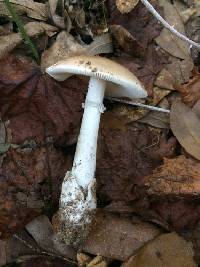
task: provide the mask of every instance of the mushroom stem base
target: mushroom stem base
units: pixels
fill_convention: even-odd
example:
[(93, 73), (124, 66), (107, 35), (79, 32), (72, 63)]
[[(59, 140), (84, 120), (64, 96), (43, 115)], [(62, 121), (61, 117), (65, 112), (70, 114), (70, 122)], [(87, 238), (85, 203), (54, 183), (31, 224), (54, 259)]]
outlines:
[(59, 219), (58, 234), (59, 238), (63, 240), (66, 244), (71, 245), (77, 245), (84, 241), (90, 230), (92, 220), (95, 214), (96, 206), (96, 180), (94, 178), (85, 191), (77, 182), (77, 178), (72, 175), (71, 172), (67, 172), (63, 182), (62, 187), (60, 202), (59, 213)]

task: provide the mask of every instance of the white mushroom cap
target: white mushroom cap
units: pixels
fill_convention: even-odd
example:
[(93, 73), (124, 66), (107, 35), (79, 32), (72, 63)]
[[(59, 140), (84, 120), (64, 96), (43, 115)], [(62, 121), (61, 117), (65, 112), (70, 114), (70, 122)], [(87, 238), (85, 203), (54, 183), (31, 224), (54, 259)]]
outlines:
[(136, 76), (127, 69), (121, 65), (109, 59), (103, 57), (95, 56), (90, 56), (83, 55), (79, 56), (71, 57), (63, 61), (61, 61), (46, 69), (47, 73), (54, 78), (59, 81), (63, 81), (69, 77), (73, 74), (77, 74), (82, 75), (93, 77), (108, 81), (109, 84), (106, 87), (105, 93), (107, 96), (118, 97), (138, 98), (142, 98), (147, 97), (147, 93), (143, 86)]

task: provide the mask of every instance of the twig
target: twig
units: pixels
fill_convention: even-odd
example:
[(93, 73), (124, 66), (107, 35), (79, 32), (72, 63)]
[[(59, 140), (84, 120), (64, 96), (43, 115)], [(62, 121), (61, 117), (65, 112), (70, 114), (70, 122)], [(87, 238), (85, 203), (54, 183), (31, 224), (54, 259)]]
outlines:
[(14, 234), (13, 237), (14, 237), (21, 242), (27, 247), (33, 251), (38, 254), (40, 254), (48, 256), (55, 258), (59, 258), (63, 260), (74, 264), (76, 265), (78, 264), (74, 261), (62, 256), (52, 253), (44, 251), (40, 250), (42, 249), (36, 248), (31, 245), (25, 240), (20, 237), (16, 234)]
[(166, 113), (170, 113), (170, 110), (165, 109), (157, 107), (155, 107), (153, 106), (140, 103), (129, 101), (124, 100), (116, 98), (111, 97), (107, 97), (105, 98), (111, 101), (115, 101), (121, 103), (132, 105), (140, 107), (149, 109), (155, 111), (163, 112)]
[(29, 47), (33, 55), (33, 56), (38, 64), (39, 64), (39, 60), (40, 61), (38, 53), (35, 47), (27, 33), (23, 25), (16, 12), (14, 8), (9, 1), (10, 0), (4, 0), (5, 5), (9, 12), (13, 20), (16, 24), (21, 34), (22, 39), (23, 39), (25, 44)]
[(183, 34), (179, 32), (172, 26), (159, 15), (159, 14), (154, 8), (148, 1), (149, 0), (141, 0), (141, 1), (145, 6), (148, 10), (150, 12), (155, 16), (160, 23), (172, 33), (176, 35), (181, 39), (187, 42), (192, 46), (194, 46), (199, 49), (200, 49), (200, 44), (193, 41), (187, 37)]

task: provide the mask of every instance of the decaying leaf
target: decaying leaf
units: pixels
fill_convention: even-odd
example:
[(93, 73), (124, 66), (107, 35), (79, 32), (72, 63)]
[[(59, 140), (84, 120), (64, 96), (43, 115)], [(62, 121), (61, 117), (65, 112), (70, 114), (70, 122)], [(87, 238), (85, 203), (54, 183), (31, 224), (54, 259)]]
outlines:
[(116, 0), (116, 5), (118, 9), (121, 13), (128, 13), (138, 4), (139, 0)]
[(170, 58), (171, 63), (165, 65), (165, 67), (167, 70), (173, 77), (175, 81), (175, 85), (177, 86), (185, 83), (188, 82), (191, 76), (193, 68), (194, 68), (194, 64), (191, 58), (189, 58), (182, 60), (177, 59), (173, 58)]
[[(50, 36), (54, 35), (57, 31), (57, 28), (43, 22), (29, 22), (23, 27), (26, 29), (27, 33), (30, 37), (34, 37), (40, 35), (44, 33), (49, 36)], [(20, 33), (11, 33), (11, 34), (3, 36), (0, 36), (0, 58), (4, 57), (4, 56), (10, 52), (18, 45), (23, 41), (23, 39)]]
[[(39, 20), (46, 21), (47, 21), (48, 17), (48, 8), (47, 4), (40, 3), (32, 0), (9, 0), (9, 1), (14, 7), (18, 15), (26, 14), (28, 17)], [(10, 16), (10, 14), (7, 9), (4, 3), (4, 0), (0, 0), (0, 16)]]
[(173, 132), (176, 137), (180, 143), (189, 154), (196, 158), (200, 160), (200, 120), (198, 116), (188, 107), (183, 103), (181, 101), (177, 101), (172, 105), (170, 115), (170, 125)]
[[(66, 149), (64, 153), (60, 147), (75, 144), (79, 129), (82, 110), (80, 105), (83, 101), (83, 91), (84, 83), (76, 77), (73, 77), (64, 82), (60, 83), (41, 73), (39, 67), (34, 65), (25, 58), (10, 56), (1, 60), (0, 65), (5, 67), (1, 69), (0, 80), (0, 98), (1, 116), (2, 122), (6, 122), (6, 135), (10, 136), (9, 141), (10, 146), (5, 155), (0, 171), (0, 230), (5, 236), (9, 233), (12, 233), (23, 226), (34, 217), (41, 214), (43, 208), (49, 205), (48, 199), (57, 204), (60, 192), (60, 186), (65, 173), (71, 166), (71, 156), (66, 157)], [(55, 148), (53, 143), (59, 139), (59, 142)], [(49, 186), (53, 183), (57, 184), (54, 186)]]
[[(61, 0), (49, 0), (49, 8), (51, 17), (55, 25), (60, 28), (63, 29), (65, 28), (65, 24), (64, 9), (64, 2), (63, 0), (59, 1)], [(58, 5), (58, 1), (60, 5), (59, 7), (61, 10), (62, 15), (61, 13), (60, 15), (56, 14), (56, 10)], [(70, 25), (67, 25), (68, 32), (71, 28), (71, 23), (70, 19), (69, 18), (69, 23), (67, 24), (70, 24)]]
[(199, 15), (200, 9), (200, 4), (198, 0), (194, 0), (196, 1), (193, 1), (192, 6), (191, 4), (189, 8), (187, 8), (180, 13), (180, 15), (184, 23), (187, 23), (190, 18), (194, 17)]
[(85, 242), (81, 245), (81, 250), (87, 252), (91, 254), (98, 255), (114, 259), (125, 260), (133, 254), (142, 246), (147, 242), (155, 237), (161, 233), (159, 229), (150, 224), (142, 222), (134, 224), (130, 220), (123, 218), (118, 217), (118, 216), (103, 212), (99, 212), (96, 217), (94, 223), (94, 227)]
[[(188, 37), (198, 43), (200, 42), (200, 20), (199, 11), (195, 16), (190, 18), (186, 25), (186, 32)], [(190, 50), (191, 56), (191, 57), (196, 65), (199, 65), (199, 61), (200, 55), (199, 49), (193, 46), (192, 46)]]
[[(173, 56), (181, 59), (185, 59), (189, 57), (189, 46), (187, 43), (168, 31), (168, 30), (164, 28), (159, 36), (155, 39), (158, 45), (163, 49)], [(184, 34), (185, 34), (185, 30), (183, 22), (181, 20), (180, 16), (177, 11), (171, 3), (165, 0), (159, 0), (159, 4), (163, 7), (164, 11), (164, 16), (165, 20), (175, 27), (178, 31)]]
[(164, 164), (159, 167), (155, 170), (154, 170), (153, 174), (145, 178), (145, 186), (147, 186), (147, 191), (149, 195), (159, 196), (164, 197), (168, 196), (179, 197), (184, 197), (186, 198), (195, 196), (199, 196), (200, 192), (200, 163), (195, 160), (191, 159), (187, 159), (185, 156), (181, 155), (181, 156), (171, 159), (164, 159)]
[(139, 56), (143, 55), (145, 50), (143, 46), (136, 40), (128, 30), (121, 25), (111, 25), (110, 27), (110, 31), (113, 36), (115, 41), (114, 44), (116, 47), (119, 46), (119, 48), (123, 50), (124, 52), (134, 56)]
[(43, 215), (37, 217), (26, 225), (25, 227), (28, 232), (33, 238), (37, 243), (39, 247), (45, 250), (45, 251), (54, 252), (55, 254), (62, 255), (66, 257), (71, 259), (75, 259), (76, 258), (76, 254), (72, 247), (66, 245), (59, 240), (53, 230), (52, 224), (50, 222), (47, 216)]
[(171, 75), (169, 71), (165, 68), (162, 70), (161, 71), (156, 78), (155, 82), (154, 80), (154, 85), (161, 88), (169, 90), (175, 90), (174, 85), (175, 87), (176, 82), (175, 78)]
[[(154, 16), (151, 15), (144, 5), (140, 1), (138, 4), (132, 11), (126, 15), (121, 14), (115, 7), (115, 0), (108, 0), (108, 12), (110, 12), (110, 17), (109, 24), (114, 25), (113, 36), (114, 34), (114, 44), (118, 44), (120, 46), (120, 50), (118, 51), (120, 56), (119, 61), (122, 64), (135, 74), (139, 79), (141, 79), (149, 95), (152, 96), (153, 92), (153, 83), (158, 73), (163, 69), (163, 65), (167, 63), (167, 57), (162, 51), (155, 48), (154, 42), (154, 38), (158, 36), (162, 28), (157, 22)], [(152, 3), (157, 10), (160, 11), (159, 7), (155, 1)], [(127, 44), (124, 43), (128, 40)], [(112, 32), (112, 25), (111, 30)]]
[(138, 254), (133, 256), (122, 265), (124, 267), (156, 267), (165, 267), (163, 266), (170, 267), (197, 267), (197, 265), (193, 259), (194, 252), (193, 251), (192, 245), (190, 242), (186, 242), (183, 238), (179, 236), (175, 233), (170, 233), (168, 234), (163, 234), (151, 241), (147, 243), (144, 247), (139, 250)]
[[(140, 119), (139, 122), (146, 123), (154, 127), (159, 128), (169, 129), (170, 127), (169, 118), (169, 114), (167, 113), (155, 111), (150, 111), (147, 115)], [(164, 98), (161, 102), (160, 104), (159, 102), (159, 107), (166, 109), (170, 108), (169, 107), (169, 104), (167, 100)]]
[[(153, 40), (153, 39), (159, 35), (162, 28), (157, 22), (157, 19), (149, 13), (149, 12), (143, 4), (139, 1), (138, 5), (129, 13), (125, 15), (121, 14), (118, 9), (117, 9), (115, 4), (115, 0), (109, 0), (108, 3), (108, 11), (110, 15), (110, 20), (107, 22), (111, 25), (120, 25), (126, 29), (144, 48), (145, 49)], [(160, 10), (159, 5), (155, 2), (157, 1), (152, 1), (155, 8), (160, 12)], [(133, 2), (135, 1), (130, 1)]]
[(63, 60), (71, 56), (87, 54), (90, 55), (95, 55), (103, 53), (111, 53), (112, 51), (112, 41), (110, 35), (111, 34), (104, 34), (97, 37), (94, 40), (90, 45), (85, 45), (81, 44), (70, 34), (65, 31), (61, 31), (57, 36), (56, 40), (51, 47), (43, 52), (41, 60), (41, 68), (44, 69), (56, 63), (60, 60)]
[[(117, 105), (114, 110), (117, 113), (125, 119), (126, 123), (136, 121), (142, 118), (147, 115), (150, 111), (150, 110), (142, 108), (138, 108), (138, 109), (132, 106), (125, 105), (121, 104), (123, 105)], [(164, 90), (160, 88), (156, 87), (154, 87), (153, 95), (152, 99), (148, 102), (148, 104), (153, 106), (157, 106), (160, 101), (171, 92), (168, 90)], [(142, 100), (140, 100), (135, 100), (135, 102), (138, 102)]]
[(178, 91), (181, 93), (182, 99), (183, 102), (191, 107), (200, 99), (200, 73), (196, 72), (192, 78), (186, 83), (178, 87)]
[(70, 56), (82, 54), (86, 54), (87, 50), (86, 46), (81, 45), (75, 40), (73, 36), (65, 31), (61, 31), (57, 36), (56, 40), (51, 47), (43, 52), (41, 60), (41, 65), (42, 69), (44, 69), (54, 64), (60, 60), (61, 60)]
[(81, 104), (83, 100), (83, 92), (85, 85), (78, 77), (73, 77), (64, 82), (59, 83), (47, 76), (42, 74), (39, 67), (32, 64), (26, 58), (10, 56), (5, 58), (0, 62), (4, 67), (1, 72), (0, 77), (0, 94), (1, 112), (2, 120), (5, 121), (9, 120), (9, 127), (12, 137), (12, 143), (20, 144), (26, 140), (35, 139), (35, 142), (43, 142), (47, 137), (52, 136), (56, 139), (65, 133), (68, 144), (72, 141), (73, 132), (78, 127), (81, 116)]

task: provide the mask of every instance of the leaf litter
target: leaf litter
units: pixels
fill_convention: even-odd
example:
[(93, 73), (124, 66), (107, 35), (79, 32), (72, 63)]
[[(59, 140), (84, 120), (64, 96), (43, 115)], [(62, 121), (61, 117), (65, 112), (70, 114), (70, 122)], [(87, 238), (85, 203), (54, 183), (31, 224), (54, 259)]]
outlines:
[[(33, 261), (40, 266), (54, 265), (54, 257), (58, 257), (55, 266), (65, 266), (71, 264), (67, 257), (67, 249), (74, 252), (69, 257), (73, 258), (77, 251), (67, 247), (56, 239), (56, 223), (54, 218), (59, 202), (60, 189), (64, 175), (71, 167), (82, 115), (81, 105), (84, 100), (87, 81), (81, 77), (73, 76), (63, 82), (57, 82), (43, 73), (45, 68), (66, 57), (82, 54), (109, 56), (136, 74), (148, 90), (149, 98), (143, 103), (170, 109), (170, 117), (166, 114), (126, 106), (105, 100), (107, 111), (102, 117), (98, 143), (97, 178), (98, 210), (96, 225), (81, 250), (86, 260), (78, 260), (79, 266), (108, 266), (117, 260), (124, 266), (130, 265), (145, 266), (146, 262), (159, 266), (161, 257), (167, 266), (173, 266), (175, 260), (181, 266), (197, 266), (193, 259), (193, 252), (196, 262), (200, 262), (198, 247), (199, 238), (198, 227), (200, 210), (198, 201), (199, 195), (199, 170), (198, 129), (200, 113), (199, 101), (199, 92), (198, 53), (191, 55), (187, 44), (173, 35), (163, 28), (140, 1), (118, 1), (110, 0), (105, 4), (89, 3), (83, 4), (77, 1), (62, 1), (22, 2), (11, 1), (21, 19), (28, 34), (37, 45), (41, 59), (41, 66), (36, 65), (26, 54), (20, 32), (16, 32), (9, 20), (9, 15), (5, 8), (0, 8), (0, 16), (7, 22), (2, 24), (2, 41), (0, 47), (1, 54), (0, 65), (3, 66), (0, 76), (0, 112), (1, 116), (0, 139), (1, 166), (0, 171), (0, 227), (1, 237), (8, 240), (1, 241), (0, 260), (1, 265), (9, 264), (20, 259), (24, 266), (32, 266)], [(177, 29), (198, 41), (198, 3), (187, 1), (178, 4), (170, 1), (150, 1), (158, 12)], [(194, 247), (184, 240), (181, 236), (194, 243)], [(154, 251), (155, 257), (150, 257), (148, 250)], [(21, 229), (25, 227), (31, 236)], [(20, 253), (14, 248), (19, 247)], [(195, 62), (197, 68), (193, 71)], [(42, 256), (36, 256), (40, 251)], [(105, 34), (109, 28), (111, 32)]]

